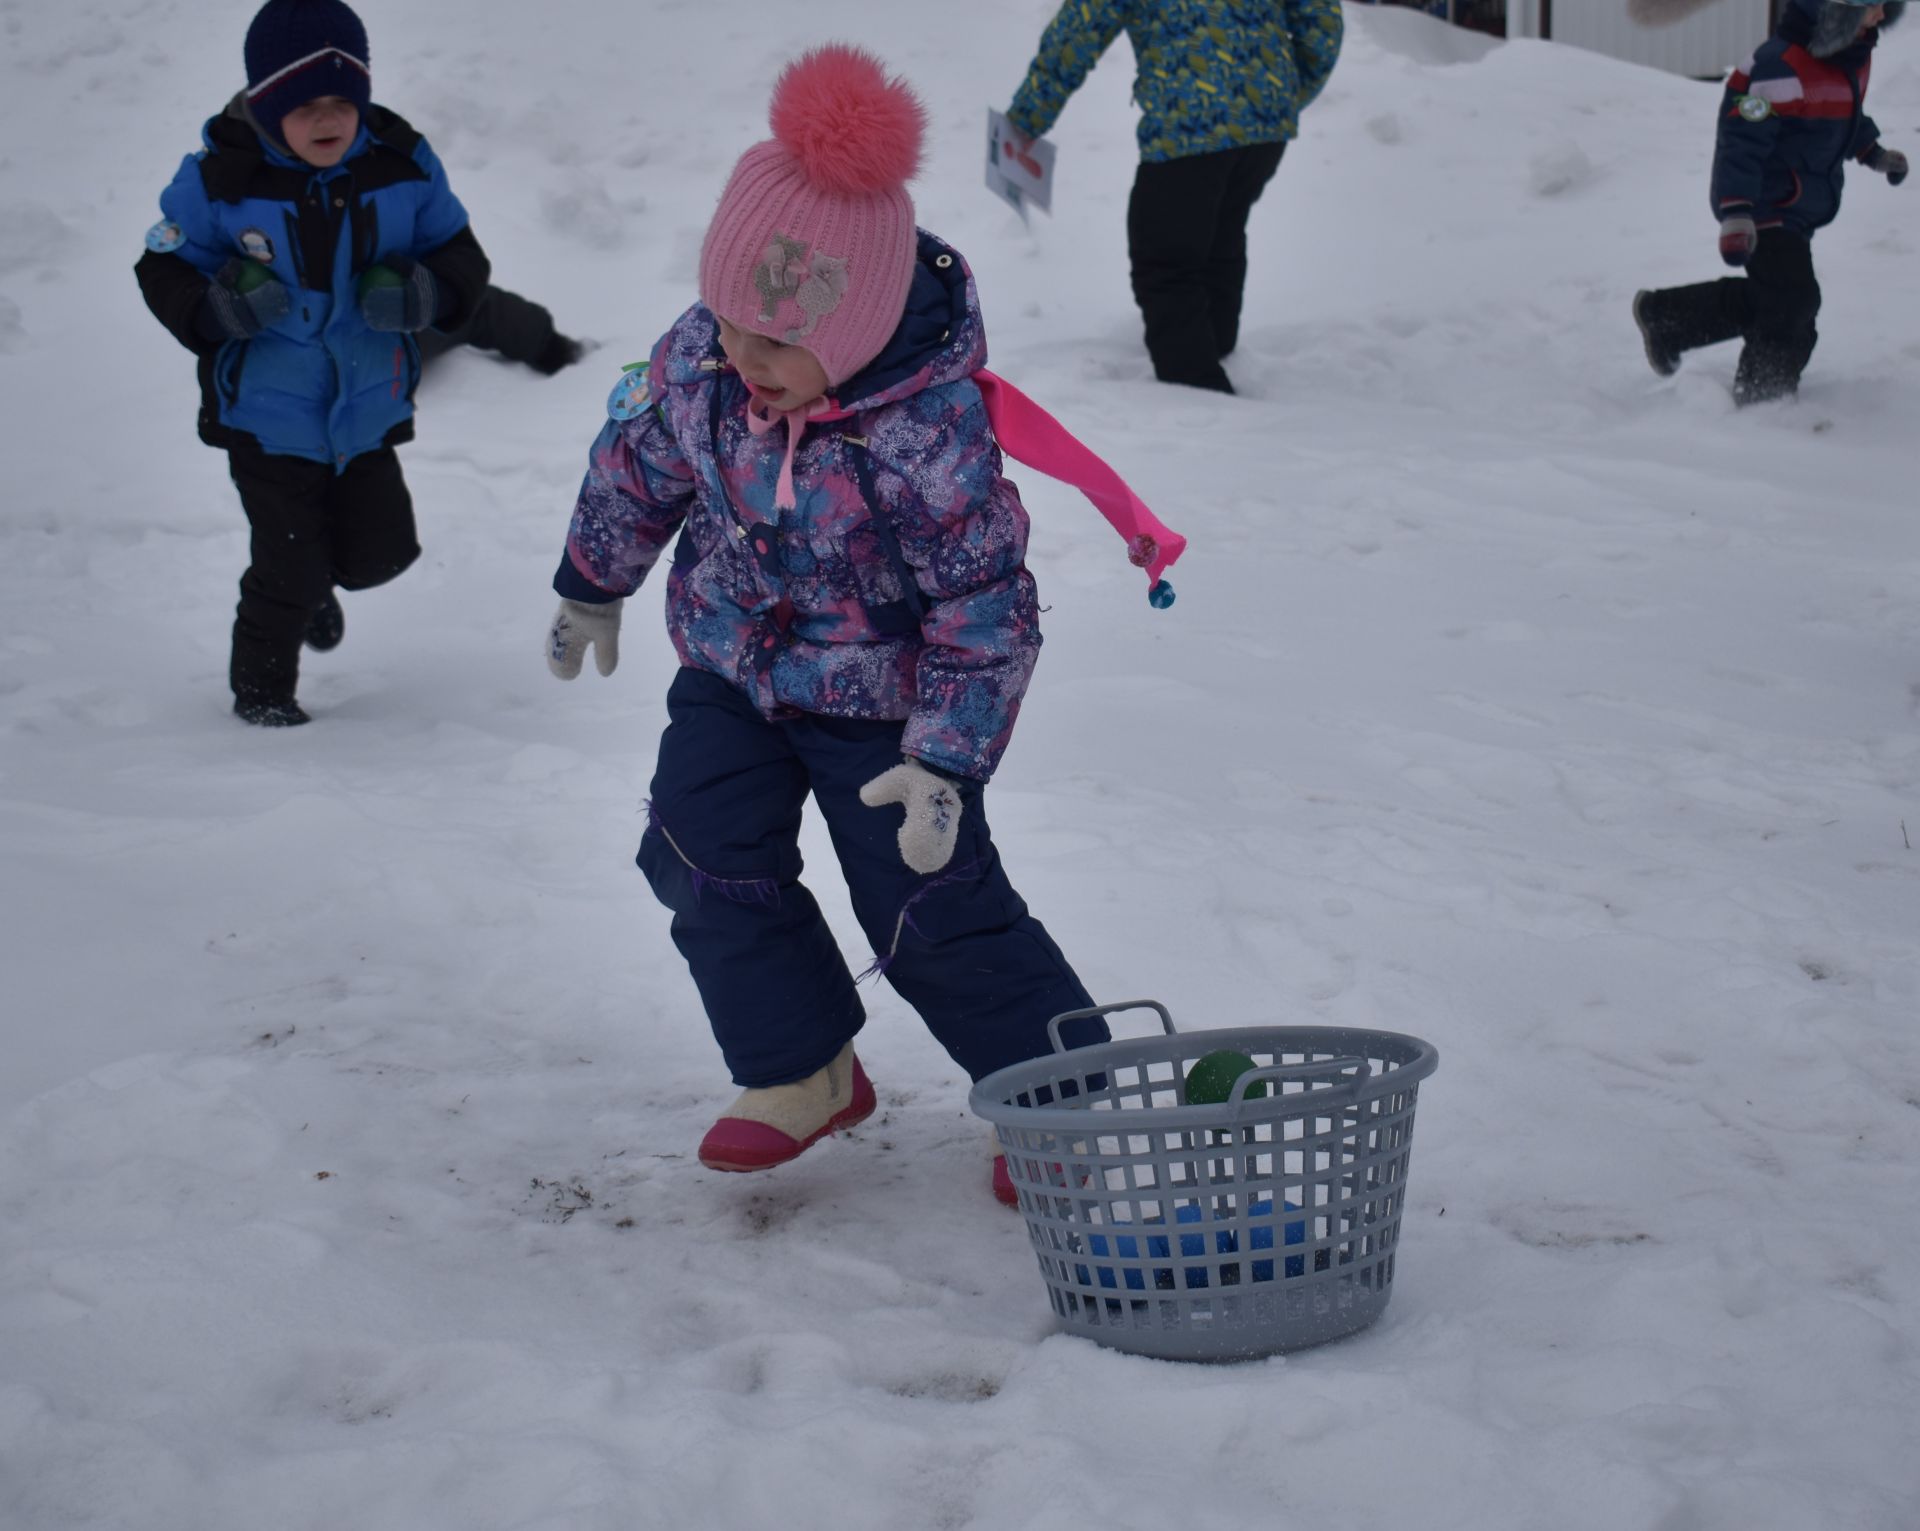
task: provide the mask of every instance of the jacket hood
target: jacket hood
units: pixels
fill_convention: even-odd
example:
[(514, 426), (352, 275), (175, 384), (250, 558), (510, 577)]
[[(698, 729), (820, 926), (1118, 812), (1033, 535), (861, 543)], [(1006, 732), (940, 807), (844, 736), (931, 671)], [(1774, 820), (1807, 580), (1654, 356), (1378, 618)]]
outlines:
[(245, 91), (236, 93), (222, 114), (210, 120), (203, 131), (203, 140), (209, 148), (231, 153), (250, 152), (287, 166), (297, 166), (300, 162), (283, 141), (264, 127), (253, 114), (246, 101)]
[[(222, 156), (238, 170), (262, 166), (297, 172), (304, 177), (329, 174), (304, 162), (256, 120), (242, 93), (237, 93), (221, 113), (209, 119), (203, 126), (202, 137), (205, 148)], [(339, 163), (343, 165), (360, 155), (376, 140), (409, 153), (419, 136), (399, 117), (376, 105), (361, 112), (355, 139)]]
[(1904, 3), (1887, 3), (1884, 18), (1876, 29), (1863, 27), (1865, 6), (1846, 0), (1791, 0), (1781, 15), (1776, 34), (1788, 43), (1800, 45), (1817, 58), (1834, 58), (1858, 46), (1863, 56), (1877, 44), (1878, 33), (1898, 23), (1905, 8)]
[(206, 152), (200, 168), (209, 195), (220, 201), (236, 201), (253, 194), (296, 199), (316, 178), (326, 180), (351, 168), (365, 185), (368, 154), (391, 150), (405, 163), (404, 174), (414, 174), (410, 161), (422, 138), (401, 116), (377, 104), (363, 111), (354, 142), (338, 164), (323, 171), (305, 163), (264, 132), (238, 96), (224, 110), (204, 123), (202, 137)]
[(912, 393), (970, 376), (986, 365), (987, 353), (984, 329), (971, 272), (962, 255), (937, 237), (918, 230), (916, 265), (902, 318), (880, 353), (868, 365), (842, 383), (835, 396), (842, 409), (868, 409)]

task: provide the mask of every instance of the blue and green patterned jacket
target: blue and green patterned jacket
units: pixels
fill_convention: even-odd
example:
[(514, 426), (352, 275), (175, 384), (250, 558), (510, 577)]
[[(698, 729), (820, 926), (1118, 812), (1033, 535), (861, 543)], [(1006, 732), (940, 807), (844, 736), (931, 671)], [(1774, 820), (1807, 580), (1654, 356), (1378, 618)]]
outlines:
[(1335, 64), (1343, 34), (1340, 0), (1066, 0), (1044, 33), (1037, 54), (1007, 114), (1014, 126), (1033, 137), (1046, 135), (1069, 99), (1122, 28), (1127, 32), (1139, 65), (1132, 96), (1144, 112), (1137, 132), (1143, 161), (1163, 161), (1248, 145), (1289, 140), (1297, 135), (1299, 113), (1319, 94)]

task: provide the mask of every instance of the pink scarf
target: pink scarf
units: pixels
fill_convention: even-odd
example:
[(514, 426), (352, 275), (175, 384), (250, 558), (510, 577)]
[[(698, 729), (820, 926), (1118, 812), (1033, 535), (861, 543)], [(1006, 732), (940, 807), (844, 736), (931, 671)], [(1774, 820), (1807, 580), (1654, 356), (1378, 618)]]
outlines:
[(1066, 430), (1053, 416), (999, 376), (983, 369), (972, 375), (982, 391), (993, 433), (1004, 452), (1028, 466), (1081, 490), (1126, 541), (1130, 562), (1145, 569), (1150, 582), (1149, 600), (1157, 609), (1173, 604), (1173, 587), (1161, 576), (1186, 548), (1187, 540), (1163, 524), (1111, 466)]
[[(1016, 387), (983, 368), (972, 375), (982, 393), (993, 434), (1004, 452), (1027, 466), (1081, 490), (1126, 542), (1129, 560), (1145, 570), (1150, 583), (1149, 600), (1157, 609), (1172, 605), (1175, 593), (1163, 574), (1184, 552), (1188, 539), (1164, 525), (1113, 468)], [(751, 399), (746, 412), (750, 433), (760, 437), (784, 421), (788, 435), (774, 499), (776, 509), (794, 509), (796, 502), (793, 472), (798, 446), (810, 421), (846, 414), (824, 396), (795, 411), (775, 411)]]
[(841, 413), (823, 396), (794, 411), (778, 411), (764, 405), (756, 398), (750, 398), (746, 412), (750, 434), (760, 437), (772, 430), (776, 423), (784, 422), (787, 429), (787, 443), (776, 485), (774, 504), (776, 509), (795, 509), (796, 503), (793, 469), (798, 447), (808, 423), (815, 417)]

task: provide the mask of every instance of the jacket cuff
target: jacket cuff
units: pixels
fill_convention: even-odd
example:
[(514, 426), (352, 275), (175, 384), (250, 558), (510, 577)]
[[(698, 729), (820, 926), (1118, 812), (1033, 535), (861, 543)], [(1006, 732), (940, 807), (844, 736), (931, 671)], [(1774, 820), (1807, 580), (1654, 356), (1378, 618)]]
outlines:
[(976, 787), (986, 784), (997, 764), (997, 756), (974, 760), (958, 761), (950, 755), (935, 757), (923, 752), (929, 744), (928, 730), (910, 717), (904, 729), (901, 750), (904, 757), (911, 759), (935, 775), (964, 787)]
[(931, 761), (919, 756), (908, 753), (904, 757), (910, 759), (936, 777), (960, 787), (978, 786), (982, 784), (979, 779), (959, 773), (948, 766)]
[(564, 552), (553, 580), (553, 590), (563, 598), (591, 605), (601, 605), (620, 601), (623, 597), (593, 584), (575, 566), (569, 554)]
[(1054, 121), (1041, 112), (1032, 110), (1016, 104), (1008, 109), (1004, 115), (1008, 123), (1030, 140), (1042, 139), (1052, 126)]
[(207, 291), (196, 304), (193, 314), (193, 332), (208, 348), (217, 348), (236, 338), (221, 322), (211, 296), (211, 283)]

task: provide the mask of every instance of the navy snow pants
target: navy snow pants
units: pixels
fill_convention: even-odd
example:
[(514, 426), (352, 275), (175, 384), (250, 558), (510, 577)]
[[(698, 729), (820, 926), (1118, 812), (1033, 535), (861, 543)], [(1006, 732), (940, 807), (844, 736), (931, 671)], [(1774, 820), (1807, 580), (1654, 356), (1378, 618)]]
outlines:
[[(858, 919), (875, 954), (892, 954), (884, 974), (971, 1079), (1051, 1050), (1045, 1025), (1052, 1016), (1093, 1003), (1058, 948), (1009, 883), (989, 834), (979, 786), (962, 784), (964, 810), (954, 857), (945, 872), (923, 877), (904, 865), (897, 844), (900, 808), (870, 809), (858, 800), (860, 786), (901, 762), (902, 724), (804, 714), (770, 723), (736, 687), (701, 669), (682, 667), (667, 696), (669, 717), (651, 790), (650, 821), (636, 861), (673, 917), (672, 937), (689, 966), (734, 1081), (745, 1089), (793, 1082), (825, 1066), (864, 1024), (865, 1012), (851, 973), (813, 897), (799, 881), (802, 807), (810, 791), (827, 827)], [(1105, 1025), (1096, 1019), (1063, 1027), (1068, 1047), (1106, 1040)]]

